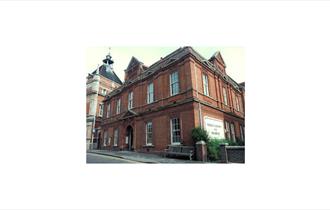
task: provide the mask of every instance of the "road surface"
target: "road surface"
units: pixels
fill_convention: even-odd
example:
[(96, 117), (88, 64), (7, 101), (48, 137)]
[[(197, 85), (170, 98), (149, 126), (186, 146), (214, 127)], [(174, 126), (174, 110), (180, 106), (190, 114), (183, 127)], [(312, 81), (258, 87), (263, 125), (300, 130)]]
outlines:
[(87, 153), (87, 163), (140, 163), (133, 161), (124, 159), (111, 156), (104, 155), (91, 153)]

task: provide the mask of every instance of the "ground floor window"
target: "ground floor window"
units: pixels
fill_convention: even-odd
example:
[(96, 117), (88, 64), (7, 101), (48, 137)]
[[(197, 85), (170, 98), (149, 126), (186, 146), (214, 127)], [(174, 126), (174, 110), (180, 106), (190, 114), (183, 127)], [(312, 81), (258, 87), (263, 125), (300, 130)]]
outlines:
[(146, 125), (146, 145), (152, 145), (152, 122), (148, 122)]
[(114, 134), (114, 146), (117, 146), (118, 144), (118, 131), (119, 133), (118, 129), (115, 129)]
[(225, 138), (230, 140), (231, 138), (230, 131), (229, 122), (225, 121)]
[(231, 130), (231, 135), (232, 139), (230, 140), (236, 141), (235, 134), (235, 127), (233, 123), (231, 123), (231, 128), (230, 126)]
[(104, 132), (103, 141), (103, 145), (105, 146), (109, 145), (109, 139), (108, 132), (106, 131)]
[(244, 128), (241, 124), (240, 126), (240, 131), (241, 139), (243, 142), (245, 137), (244, 134)]
[(173, 118), (175, 119), (171, 119), (171, 138), (172, 144), (177, 144), (181, 142), (181, 134), (180, 123), (180, 119), (178, 118)]

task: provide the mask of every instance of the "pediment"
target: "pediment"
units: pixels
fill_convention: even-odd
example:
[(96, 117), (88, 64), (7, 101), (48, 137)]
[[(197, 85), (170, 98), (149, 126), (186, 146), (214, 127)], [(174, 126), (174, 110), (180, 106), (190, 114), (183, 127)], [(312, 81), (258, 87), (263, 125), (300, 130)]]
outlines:
[(138, 114), (135, 112), (131, 110), (128, 110), (122, 117), (123, 119), (137, 116)]

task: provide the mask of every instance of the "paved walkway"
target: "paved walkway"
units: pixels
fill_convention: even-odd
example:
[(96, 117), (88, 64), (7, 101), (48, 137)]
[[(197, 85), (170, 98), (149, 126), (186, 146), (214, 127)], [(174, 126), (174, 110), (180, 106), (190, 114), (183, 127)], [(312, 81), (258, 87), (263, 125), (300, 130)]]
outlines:
[(139, 162), (144, 163), (201, 163), (203, 162), (178, 159), (170, 158), (165, 158), (159, 155), (146, 153), (141, 153), (130, 151), (117, 151), (99, 150), (89, 150), (88, 153), (93, 153), (98, 154), (107, 155), (111, 156)]

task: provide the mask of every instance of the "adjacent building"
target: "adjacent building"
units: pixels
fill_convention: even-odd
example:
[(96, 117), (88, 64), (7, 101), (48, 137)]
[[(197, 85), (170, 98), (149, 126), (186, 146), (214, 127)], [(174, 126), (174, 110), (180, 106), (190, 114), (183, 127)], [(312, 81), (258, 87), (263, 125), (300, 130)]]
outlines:
[(220, 53), (216, 52), (211, 58), (206, 59), (191, 47), (182, 47), (148, 67), (136, 58), (132, 57), (126, 70), (124, 83), (106, 96), (103, 102), (104, 109), (101, 130), (102, 141), (101, 148), (115, 150), (131, 150), (147, 152), (154, 152), (161, 151), (171, 144), (193, 145), (191, 134), (192, 128), (200, 126), (207, 130), (211, 138), (230, 139), (234, 141), (244, 141), (245, 136), (244, 131), (244, 89), (226, 73), (226, 65)]
[(101, 131), (100, 127), (104, 110), (104, 106), (103, 101), (106, 95), (122, 84), (122, 82), (115, 73), (113, 69), (113, 65), (114, 61), (109, 53), (103, 61), (103, 64), (87, 76), (86, 103), (86, 126), (86, 137), (87, 149), (96, 148), (100, 148)]

